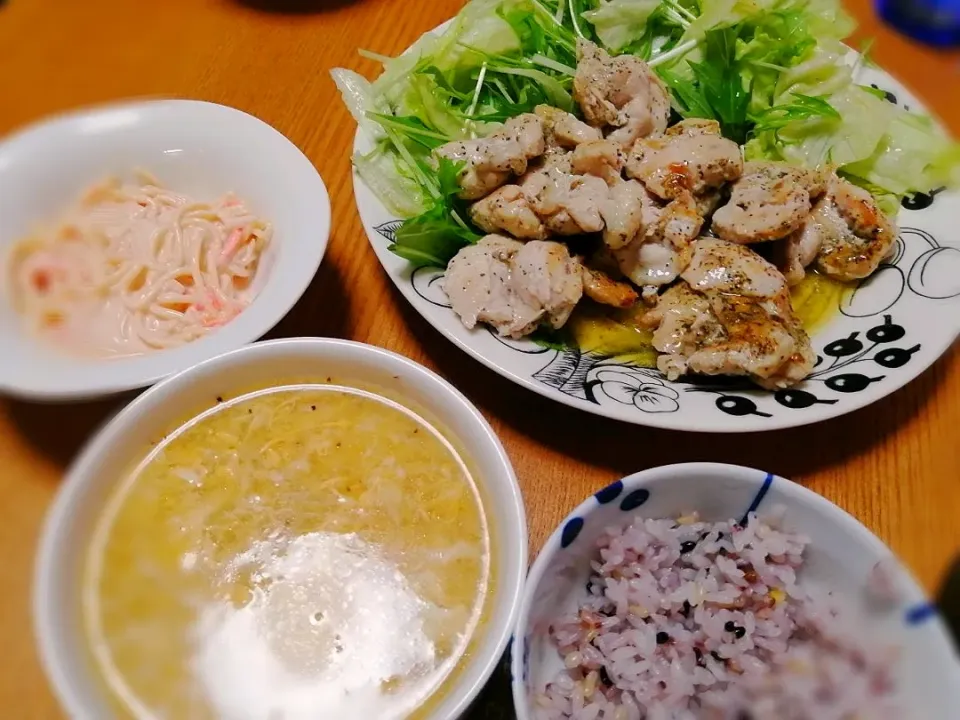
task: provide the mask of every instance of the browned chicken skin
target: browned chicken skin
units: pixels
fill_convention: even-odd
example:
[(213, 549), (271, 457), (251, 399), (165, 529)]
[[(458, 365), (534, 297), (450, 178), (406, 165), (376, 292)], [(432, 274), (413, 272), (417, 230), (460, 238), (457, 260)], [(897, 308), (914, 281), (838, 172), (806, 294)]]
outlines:
[(792, 286), (805, 278), (807, 267), (814, 264), (821, 273), (842, 281), (850, 281), (862, 279), (872, 274), (894, 249), (897, 233), (896, 225), (881, 211), (870, 193), (832, 174), (827, 183), (827, 192), (817, 201), (799, 229), (777, 243), (774, 249), (774, 260)]
[(593, 269), (583, 266), (583, 286), (584, 294), (596, 302), (619, 308), (628, 308), (634, 305), (638, 300), (639, 296), (635, 289), (627, 283), (615, 280), (602, 271)]
[(662, 295), (656, 307), (647, 315), (646, 322), (654, 328), (653, 345), (662, 354), (658, 360), (658, 368), (673, 380), (687, 373), (714, 375), (746, 375), (765, 388), (787, 387), (801, 381), (812, 369), (816, 359), (807, 336), (793, 312), (785, 280), (772, 265), (745, 247), (710, 238), (702, 238), (695, 243), (693, 256), (681, 280)]
[(780, 163), (762, 162), (750, 162), (745, 165), (742, 177), (733, 185), (729, 202), (714, 213), (712, 223), (713, 231), (720, 237), (731, 242), (746, 244), (776, 240), (783, 238), (799, 229), (810, 213), (812, 199), (821, 196), (825, 190), (825, 180), (819, 172)]
[(737, 144), (721, 136), (719, 124), (714, 121), (686, 120), (670, 128), (664, 136), (643, 139), (636, 142), (627, 161), (627, 174), (642, 181), (651, 192), (667, 201), (685, 193), (698, 195), (739, 178), (743, 170), (742, 152)]
[(833, 175), (829, 183), (827, 195), (818, 203), (809, 222), (811, 232), (820, 237), (820, 247), (816, 259), (817, 269), (834, 278), (846, 281), (857, 280), (867, 277), (876, 271), (881, 262), (889, 256), (894, 247), (898, 233), (896, 227), (877, 206), (869, 192)]

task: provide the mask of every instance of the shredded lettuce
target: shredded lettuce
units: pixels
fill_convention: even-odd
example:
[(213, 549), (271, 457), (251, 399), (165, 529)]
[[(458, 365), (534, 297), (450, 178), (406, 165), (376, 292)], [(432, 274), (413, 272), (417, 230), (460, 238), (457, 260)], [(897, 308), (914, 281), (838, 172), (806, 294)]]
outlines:
[(471, 0), (443, 32), (426, 34), (398, 59), (365, 53), (383, 63), (383, 73), (372, 83), (348, 70), (333, 71), (345, 102), (374, 149), (353, 159), (359, 174), (393, 214), (406, 219), (391, 249), (414, 263), (444, 265), (460, 247), (479, 238), (451, 184), (451, 167), (435, 157), (433, 150), (451, 140), (485, 136), (506, 120), (544, 103), (578, 113), (572, 94), (578, 39), (594, 40), (613, 53), (630, 53), (647, 60), (670, 88), (674, 110), (685, 116), (717, 119), (726, 136), (744, 144), (749, 159), (772, 159), (813, 166), (832, 166), (893, 210), (903, 196), (959, 182), (960, 150), (931, 119), (908, 112), (886, 101), (883, 93), (857, 85), (858, 74), (867, 61), (842, 44), (854, 26), (838, 0)]
[(824, 97), (843, 91), (853, 83), (853, 67), (845, 62), (845, 55), (817, 48), (808, 58), (797, 64), (784, 70), (777, 79), (771, 100), (774, 105), (788, 94), (801, 94)]
[(381, 140), (384, 136), (383, 131), (367, 117), (367, 112), (382, 112), (389, 109), (385, 102), (380, 101), (370, 82), (356, 72), (346, 69), (338, 68), (333, 70), (331, 74), (334, 81), (348, 110), (357, 122), (362, 131), (372, 140)]
[(660, 0), (608, 0), (595, 9), (584, 13), (584, 17), (593, 27), (599, 40), (611, 51), (620, 51), (644, 36), (650, 16), (661, 6)]
[(390, 213), (399, 217), (411, 217), (426, 210), (426, 200), (422, 188), (416, 180), (403, 174), (398, 167), (398, 160), (389, 152), (379, 147), (367, 154), (356, 153), (353, 158), (353, 163), (359, 175), (366, 185), (381, 201)]
[(401, 217), (408, 217), (423, 212), (426, 206), (422, 188), (416, 180), (402, 170), (402, 163), (392, 150), (386, 131), (377, 121), (377, 114), (389, 110), (388, 106), (376, 96), (370, 83), (360, 75), (350, 70), (338, 69), (333, 71), (332, 75), (348, 109), (362, 129), (374, 144), (374, 149), (367, 153), (354, 154), (353, 162), (358, 174), (384, 204), (390, 212)]
[[(780, 160), (813, 167), (826, 165), (843, 166), (870, 156), (887, 131), (891, 114), (891, 105), (855, 85), (850, 86), (828, 98), (832, 112), (811, 117), (794, 117), (776, 127), (761, 129), (746, 146), (747, 159), (763, 159)], [(787, 103), (781, 103), (773, 106), (771, 113)]]
[[(852, 84), (826, 98), (837, 113), (812, 118), (794, 117), (774, 128), (761, 127), (755, 128), (755, 137), (746, 146), (747, 159), (774, 159), (812, 166), (829, 165), (836, 167), (844, 176), (869, 190), (888, 205), (894, 205), (887, 196), (899, 198), (917, 193), (927, 193), (938, 188), (960, 183), (960, 145), (954, 142), (928, 117), (909, 112), (888, 102), (881, 93)], [(786, 106), (774, 105), (772, 112)]]
[(748, 18), (768, 10), (772, 10), (777, 3), (773, 0), (702, 0), (696, 19), (689, 25), (681, 38), (681, 42), (689, 40), (698, 40), (704, 37), (710, 30), (738, 25)]
[(886, 132), (869, 157), (843, 166), (844, 172), (890, 194), (901, 196), (924, 192), (944, 186), (954, 186), (960, 183), (960, 145), (950, 140), (929, 117), (918, 115), (895, 107)]

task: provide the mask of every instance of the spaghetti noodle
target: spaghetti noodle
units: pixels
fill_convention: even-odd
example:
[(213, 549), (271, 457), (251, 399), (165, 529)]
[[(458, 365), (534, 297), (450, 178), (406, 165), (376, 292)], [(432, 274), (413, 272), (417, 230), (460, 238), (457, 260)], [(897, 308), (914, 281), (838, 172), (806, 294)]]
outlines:
[(230, 194), (208, 205), (162, 188), (153, 177), (139, 172), (135, 184), (111, 179), (91, 189), (56, 229), (29, 237), (14, 246), (11, 266), (14, 304), (32, 330), (70, 352), (101, 357), (129, 356), (184, 345), (233, 320), (253, 299), (252, 283), (272, 234), (271, 226), (253, 215), (244, 202)]

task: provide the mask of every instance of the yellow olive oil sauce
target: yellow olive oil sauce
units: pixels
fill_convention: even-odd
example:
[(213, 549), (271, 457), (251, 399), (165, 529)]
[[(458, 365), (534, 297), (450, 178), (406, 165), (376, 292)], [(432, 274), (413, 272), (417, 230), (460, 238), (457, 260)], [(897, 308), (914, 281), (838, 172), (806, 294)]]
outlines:
[(222, 403), (184, 424), (160, 443), (119, 486), (99, 519), (84, 570), (83, 608), (86, 630), (96, 664), (122, 717), (179, 719), (309, 717), (319, 720), (348, 718), (422, 718), (439, 702), (484, 618), (484, 599), (490, 588), (490, 533), (476, 485), (465, 463), (439, 431), (405, 407), (365, 391), (330, 385), (297, 385), (261, 390)]
[[(641, 304), (627, 310), (614, 310), (591, 303), (581, 303), (574, 312), (565, 328), (578, 347), (585, 352), (594, 352), (615, 357), (642, 367), (655, 368), (658, 355), (652, 344), (652, 332), (640, 325), (647, 308)], [(849, 285), (832, 279), (815, 272), (808, 272), (803, 281), (791, 289), (791, 299), (794, 310), (808, 333), (813, 334), (827, 325), (838, 311), (845, 296), (851, 289)]]
[(803, 280), (791, 290), (791, 301), (795, 312), (808, 334), (813, 335), (824, 328), (832, 320), (839, 310), (843, 301), (856, 288), (853, 284), (841, 282), (816, 272), (808, 272)]

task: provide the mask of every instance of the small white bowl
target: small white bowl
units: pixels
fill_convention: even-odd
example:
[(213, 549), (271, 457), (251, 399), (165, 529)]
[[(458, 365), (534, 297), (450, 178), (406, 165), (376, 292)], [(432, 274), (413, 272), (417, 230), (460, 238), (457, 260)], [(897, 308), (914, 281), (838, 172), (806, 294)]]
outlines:
[(43, 665), (67, 716), (83, 720), (113, 717), (86, 649), (79, 597), (85, 553), (94, 525), (109, 494), (132, 463), (176, 424), (216, 402), (216, 396), (231, 396), (259, 387), (316, 379), (349, 385), (358, 383), (410, 407), (438, 427), (472, 464), (493, 531), (492, 590), (487, 623), (480, 628), (474, 648), (430, 719), (451, 720), (460, 716), (475, 698), (501, 658), (516, 620), (527, 563), (527, 530), (523, 501), (511, 464), (495, 434), (474, 406), (458, 391), (439, 376), (408, 359), (372, 346), (334, 339), (291, 339), (259, 343), (222, 355), (156, 385), (133, 401), (100, 431), (71, 468), (45, 520), (36, 563), (33, 602), (34, 626)]
[[(799, 581), (838, 591), (856, 620), (870, 628), (871, 640), (902, 648), (896, 672), (905, 720), (945, 720), (955, 718), (960, 702), (960, 663), (944, 626), (920, 588), (883, 543), (855, 519), (829, 501), (796, 483), (757, 470), (722, 464), (694, 463), (666, 466), (637, 473), (616, 482), (586, 500), (568, 516), (547, 541), (528, 577), (512, 650), (513, 696), (518, 720), (533, 720), (533, 699), (563, 667), (558, 653), (546, 632), (556, 616), (575, 611), (587, 597), (586, 583), (591, 573), (590, 561), (596, 558), (596, 541), (605, 528), (626, 526), (637, 516), (652, 518), (675, 517), (696, 510), (703, 520), (715, 522), (741, 518), (755, 509), (761, 518), (774, 507), (785, 507), (785, 528), (812, 537)], [(898, 601), (893, 606), (877, 607), (864, 591), (869, 574), (881, 560), (889, 571)]]
[[(280, 321), (308, 287), (324, 255), (330, 228), (330, 204), (324, 183), (310, 161), (287, 138), (265, 123), (241, 111), (212, 103), (184, 100), (157, 100), (105, 106), (73, 113), (36, 124), (0, 142), (0, 284), (0, 343), (4, 357), (0, 367), (0, 392), (36, 400), (77, 400), (143, 387), (208, 358), (258, 339)], [(86, 188), (112, 175), (126, 177), (139, 168), (155, 174), (167, 187), (199, 198), (212, 199), (232, 190), (249, 203), (254, 212), (273, 223), (274, 239), (254, 282), (257, 294), (251, 306), (224, 327), (182, 347), (130, 358), (89, 361), (61, 353), (27, 334), (10, 303), (7, 266), (11, 246), (42, 222), (54, 221)]]

